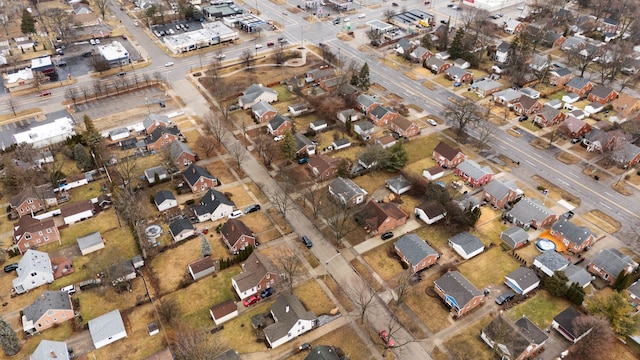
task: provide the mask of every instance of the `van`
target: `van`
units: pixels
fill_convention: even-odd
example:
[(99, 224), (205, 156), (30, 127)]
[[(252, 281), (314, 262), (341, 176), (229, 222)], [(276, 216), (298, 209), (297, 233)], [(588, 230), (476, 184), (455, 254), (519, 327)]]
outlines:
[(72, 293), (73, 295), (76, 291), (76, 289), (74, 285), (73, 284), (61, 288), (60, 291), (66, 292), (71, 295)]
[(126, 72), (122, 71), (120, 72), (119, 73), (118, 71), (117, 76), (120, 76), (121, 77), (126, 75)]

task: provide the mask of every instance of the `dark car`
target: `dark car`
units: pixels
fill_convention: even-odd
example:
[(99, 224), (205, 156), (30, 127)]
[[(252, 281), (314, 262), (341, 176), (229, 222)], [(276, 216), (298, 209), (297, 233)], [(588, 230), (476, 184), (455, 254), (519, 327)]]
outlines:
[(519, 122), (523, 122), (527, 120), (528, 120), (528, 116), (527, 115), (523, 115), (519, 117), (518, 120)]
[(82, 52), (82, 57), (89, 57), (93, 55), (93, 52), (92, 51), (88, 51), (83, 53)]
[(270, 47), (275, 45), (275, 43), (271, 41), (269, 41), (268, 43), (267, 41), (267, 46)]
[(333, 20), (333, 24), (340, 24), (341, 20), (339, 17)]
[(305, 235), (306, 236), (302, 236), (301, 240), (307, 248), (311, 248), (313, 245), (310, 239)]
[(274, 294), (275, 292), (273, 288), (269, 287), (262, 291), (260, 295), (261, 297), (262, 298), (266, 298)]
[(562, 216), (566, 219), (568, 220), (572, 218), (575, 214), (573, 211), (569, 211), (565, 212)]
[(9, 264), (4, 267), (4, 272), (7, 273), (8, 273), (17, 269), (18, 268), (18, 264), (16, 263), (11, 263), (13, 264)]
[(299, 158), (298, 160), (298, 164), (304, 164), (308, 162), (309, 158), (307, 157), (302, 157), (304, 158)]
[(513, 291), (509, 290), (505, 292), (496, 297), (495, 302), (497, 303), (495, 304), (501, 305), (512, 300), (515, 296), (515, 294)]
[(576, 144), (582, 141), (582, 139), (580, 138), (574, 138), (571, 140), (571, 144)]
[(254, 212), (259, 211), (261, 208), (259, 204), (255, 204), (257, 205), (252, 205), (246, 208), (245, 210), (245, 214), (248, 214)]
[(229, 111), (233, 111), (239, 109), (239, 105), (235, 104), (234, 105), (230, 105), (228, 109)]
[(387, 240), (393, 238), (394, 236), (393, 232), (386, 232), (382, 234), (381, 237), (382, 240)]

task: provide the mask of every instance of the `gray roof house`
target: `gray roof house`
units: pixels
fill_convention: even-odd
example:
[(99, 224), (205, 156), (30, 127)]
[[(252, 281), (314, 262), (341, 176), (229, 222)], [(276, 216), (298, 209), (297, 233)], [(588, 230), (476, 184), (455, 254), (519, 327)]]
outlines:
[(573, 283), (577, 283), (584, 288), (589, 285), (594, 278), (585, 268), (581, 266), (577, 266), (571, 263), (567, 268), (563, 270), (563, 271), (569, 280), (568, 285)]
[(316, 151), (316, 145), (308, 137), (301, 133), (294, 134), (294, 138), (296, 146), (296, 154), (304, 156), (313, 156)]
[(29, 360), (69, 360), (70, 356), (69, 351), (67, 347), (66, 342), (62, 341), (56, 341), (46, 340), (42, 339), (34, 351), (29, 358)]
[(400, 195), (410, 190), (412, 186), (411, 182), (407, 180), (403, 175), (399, 175), (394, 177), (390, 178), (385, 181), (386, 187), (394, 193)]
[(484, 342), (492, 348), (496, 350), (496, 355), (501, 355), (500, 359), (524, 359), (533, 358), (543, 347), (549, 336), (524, 315), (514, 323), (504, 315), (500, 314), (489, 323), (481, 332), (480, 336)]
[(512, 209), (506, 213), (505, 217), (514, 224), (527, 229), (531, 227), (538, 229), (545, 227), (556, 221), (557, 217), (552, 211), (545, 206), (541, 204), (539, 200), (535, 199), (524, 198), (514, 205)]
[(171, 122), (169, 117), (165, 115), (157, 114), (149, 114), (143, 121), (143, 125), (146, 131), (152, 132), (155, 128), (160, 126), (163, 127), (168, 127)]
[(623, 272), (628, 274), (638, 268), (638, 264), (629, 256), (622, 253), (618, 250), (613, 248), (605, 248), (600, 251), (592, 260), (588, 265), (587, 269), (591, 273), (600, 277), (609, 282), (610, 285), (614, 283), (616, 278)]
[(277, 114), (274, 118), (270, 120), (267, 126), (267, 127), (269, 131), (272, 135), (276, 133), (281, 126), (286, 123), (291, 121), (289, 118), (280, 114)]
[(206, 181), (209, 188), (218, 184), (218, 179), (212, 175), (204, 168), (195, 164), (191, 164), (183, 173), (184, 178), (192, 189), (198, 184), (198, 181)]
[(465, 231), (454, 236), (448, 239), (449, 246), (453, 248), (464, 260), (469, 259), (479, 254), (484, 251), (484, 245), (480, 239), (470, 233)]
[(230, 214), (235, 206), (235, 203), (229, 199), (221, 192), (210, 188), (209, 191), (200, 199), (200, 205), (194, 206), (194, 213), (200, 222), (208, 220), (214, 221), (223, 218)]
[(31, 334), (42, 331), (61, 323), (73, 319), (74, 315), (73, 307), (69, 293), (62, 291), (45, 291), (42, 295), (37, 298), (32, 304), (24, 308), (22, 318), (23, 331), (28, 334)]
[(372, 122), (367, 120), (368, 121), (363, 121), (359, 122), (354, 125), (354, 132), (361, 136), (362, 139), (367, 140), (371, 133), (373, 133), (375, 126)]
[(276, 108), (271, 105), (270, 103), (266, 102), (257, 102), (251, 106), (251, 110), (253, 115), (255, 119), (262, 121), (262, 117), (266, 114), (270, 112), (277, 112)]
[(151, 168), (144, 170), (144, 174), (149, 184), (151, 184), (155, 183), (156, 179), (156, 175), (160, 181), (167, 179), (168, 174), (164, 167), (160, 166), (156, 166)]
[(104, 248), (105, 247), (103, 239), (100, 232), (94, 232), (82, 237), (77, 238), (77, 242), (82, 255), (86, 255)]
[(517, 249), (527, 244), (529, 240), (529, 236), (523, 228), (515, 226), (510, 228), (503, 231), (500, 236), (501, 240), (513, 249)]
[(172, 236), (176, 242), (183, 240), (194, 235), (195, 233), (195, 228), (189, 219), (183, 218), (178, 218), (169, 224), (169, 231)]
[(413, 273), (426, 269), (434, 264), (441, 255), (430, 246), (420, 237), (414, 234), (405, 234), (394, 245), (395, 251), (408, 266), (410, 266)]
[(560, 334), (573, 343), (577, 342), (589, 333), (593, 329), (589, 329), (585, 331), (578, 331), (574, 326), (575, 323), (574, 320), (583, 315), (579, 311), (572, 306), (570, 306), (555, 317), (554, 316), (551, 327), (557, 330)]
[(175, 159), (177, 165), (179, 165), (180, 158), (182, 154), (188, 154), (182, 158), (182, 165), (187, 166), (191, 164), (191, 159), (195, 159), (195, 154), (192, 150), (187, 144), (180, 141), (172, 143), (169, 147), (169, 151), (171, 159)]
[(376, 99), (369, 95), (362, 93), (364, 94), (360, 94), (356, 99), (356, 102), (359, 106), (361, 111), (363, 111), (366, 116), (366, 111), (371, 109), (372, 106), (376, 105), (376, 106), (381, 104)]
[(168, 190), (159, 190), (153, 197), (154, 204), (155, 204), (159, 211), (164, 211), (178, 206), (178, 202), (177, 202), (176, 198), (172, 192)]
[(303, 304), (293, 295), (289, 294), (283, 294), (278, 297), (272, 306), (270, 311), (274, 319), (275, 323), (264, 328), (264, 335), (271, 348), (279, 346), (315, 328), (317, 319), (314, 313), (305, 309)]
[(436, 200), (427, 200), (422, 203), (416, 206), (414, 211), (415, 216), (430, 225), (444, 218), (447, 214), (446, 210), (442, 204)]
[(330, 183), (328, 188), (330, 194), (342, 202), (343, 204), (356, 205), (363, 203), (365, 199), (365, 197), (368, 193), (354, 182), (350, 179), (346, 178), (338, 177)]
[(533, 264), (535, 266), (545, 273), (548, 276), (553, 276), (555, 271), (561, 271), (567, 268), (570, 263), (570, 261), (561, 254), (554, 251), (547, 251), (536, 257)]
[(451, 309), (456, 316), (460, 316), (480, 305), (484, 294), (479, 290), (457, 271), (449, 271), (434, 282), (436, 292)]
[(497, 92), (493, 94), (493, 98), (495, 102), (502, 104), (511, 104), (518, 100), (522, 95), (520, 92), (511, 88), (508, 88)]
[(128, 336), (119, 310), (117, 309), (89, 321), (88, 326), (93, 343), (96, 349), (100, 348)]
[(13, 287), (17, 294), (22, 294), (45, 284), (50, 284), (54, 281), (53, 270), (50, 259), (48, 254), (46, 253), (31, 249), (28, 249), (18, 263), (18, 267), (16, 270), (17, 278), (13, 279)]
[(516, 292), (517, 294), (524, 295), (538, 287), (540, 284), (540, 280), (533, 269), (528, 268), (524, 267), (520, 267), (505, 276), (505, 284)]
[(275, 90), (265, 87), (260, 84), (253, 84), (243, 91), (243, 95), (238, 98), (238, 104), (244, 109), (248, 109), (256, 103), (262, 101), (270, 103), (278, 100), (278, 94)]

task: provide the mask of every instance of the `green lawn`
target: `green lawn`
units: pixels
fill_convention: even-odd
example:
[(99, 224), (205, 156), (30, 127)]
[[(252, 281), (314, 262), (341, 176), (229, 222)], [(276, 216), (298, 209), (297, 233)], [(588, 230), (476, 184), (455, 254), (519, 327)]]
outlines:
[(540, 290), (531, 298), (507, 311), (507, 315), (514, 321), (520, 318), (524, 315), (528, 317), (532, 322), (542, 329), (549, 327), (554, 317), (570, 305), (569, 302), (564, 299), (552, 296), (546, 291)]
[(102, 212), (91, 218), (78, 223), (72, 224), (60, 231), (62, 242), (62, 246), (67, 246), (76, 243), (77, 238), (98, 231), (102, 233), (112, 229), (118, 228), (120, 227), (114, 208)]
[[(472, 284), (481, 289), (491, 284), (498, 285), (504, 282), (504, 276), (521, 266), (518, 262), (506, 253), (502, 251), (498, 245), (490, 249), (487, 249), (482, 253), (469, 260), (457, 266), (459, 270)], [(483, 269), (480, 271), (477, 269)]]

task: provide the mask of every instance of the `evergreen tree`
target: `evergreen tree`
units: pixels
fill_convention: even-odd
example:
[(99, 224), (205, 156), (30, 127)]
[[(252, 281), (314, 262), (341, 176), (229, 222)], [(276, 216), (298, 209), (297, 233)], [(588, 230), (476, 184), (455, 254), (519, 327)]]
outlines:
[(564, 272), (559, 271), (555, 271), (553, 276), (545, 278), (544, 283), (545, 288), (551, 294), (555, 296), (559, 296), (563, 297), (567, 295), (568, 288), (567, 284), (569, 280)]
[(585, 293), (584, 289), (577, 283), (575, 282), (571, 284), (571, 285), (567, 291), (566, 295), (569, 300), (573, 303), (577, 305), (582, 305), (582, 304), (584, 300)]
[(448, 21), (442, 34), (439, 36), (438, 41), (438, 49), (443, 51), (447, 49), (449, 44), (449, 40), (448, 36), (450, 27), (450, 21)]
[(431, 41), (431, 35), (432, 34), (428, 33), (422, 37), (420, 41), (421, 46), (427, 49), (430, 49), (433, 45)]
[(452, 58), (465, 58), (467, 51), (463, 42), (464, 42), (465, 33), (463, 29), (459, 29), (456, 33), (448, 51)]
[(21, 30), (23, 34), (27, 35), (36, 33), (35, 22), (34, 18), (33, 17), (30, 12), (25, 9), (23, 11), (21, 25)]
[(284, 158), (291, 161), (295, 160), (296, 154), (296, 142), (294, 137), (291, 131), (287, 131), (284, 136), (284, 138), (282, 141), (280, 149), (282, 154)]
[(370, 87), (370, 72), (368, 64), (365, 62), (363, 66), (361, 67), (360, 72), (358, 76), (358, 82), (357, 86), (361, 89), (365, 91), (367, 91)]
[(103, 159), (104, 152), (105, 148), (105, 144), (103, 136), (99, 133), (94, 124), (92, 120), (89, 116), (85, 114), (83, 118), (85, 129), (82, 135), (82, 140), (89, 148), (98, 159)]
[(631, 282), (632, 278), (630, 274), (627, 274), (625, 270), (623, 269), (618, 275), (612, 287), (613, 289), (614, 290), (619, 292), (624, 290), (628, 288)]
[(211, 255), (212, 253), (212, 248), (210, 243), (206, 237), (207, 236), (201, 235), (201, 253), (202, 257), (206, 257)]
[(93, 168), (93, 164), (92, 160), (85, 147), (81, 144), (77, 144), (74, 148), (74, 158), (77, 164), (78, 170), (85, 171), (89, 170)]
[(0, 344), (4, 351), (6, 356), (14, 356), (19, 352), (21, 348), (21, 344), (15, 332), (12, 328), (4, 319), (0, 318)]
[(385, 169), (390, 172), (396, 172), (401, 170), (408, 162), (408, 155), (406, 151), (402, 145), (401, 139), (388, 150), (388, 155), (386, 158)]

